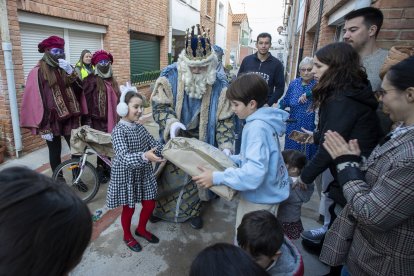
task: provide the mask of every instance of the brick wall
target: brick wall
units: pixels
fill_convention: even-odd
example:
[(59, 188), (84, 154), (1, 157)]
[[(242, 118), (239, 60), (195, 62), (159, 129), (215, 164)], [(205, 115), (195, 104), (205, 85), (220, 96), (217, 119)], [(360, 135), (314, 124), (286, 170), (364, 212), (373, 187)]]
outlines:
[(307, 30), (305, 31), (308, 31), (316, 28), (316, 26), (318, 19), (319, 8), (320, 4), (320, 0), (313, 0), (311, 1), (310, 2), (310, 6), (307, 23)]
[[(239, 42), (241, 27), (240, 29), (240, 24), (236, 23), (232, 23), (231, 32), (231, 36), (230, 49), (235, 51), (236, 55), (239, 48), (240, 43)], [(239, 65), (241, 64), (241, 60), (236, 56), (235, 57), (235, 62), (238, 66)]]
[(394, 45), (414, 45), (414, 1), (394, 0), (389, 0), (387, 1), (377, 1), (373, 6), (381, 9), (384, 15), (384, 22), (377, 39), (378, 43), (381, 47), (389, 49)]
[[(213, 43), (214, 45), (215, 35), (215, 25), (216, 19), (215, 21), (216, 15), (216, 10), (217, 0), (202, 0), (201, 2), (200, 17), (200, 24), (206, 28), (207, 29), (205, 30), (210, 29), (210, 37), (211, 43)], [(207, 2), (210, 2), (211, 6), (211, 12), (207, 13)]]
[[(403, 0), (372, 0), (372, 6), (381, 9), (384, 15), (384, 22), (377, 39), (378, 45), (383, 48), (389, 49), (392, 45), (414, 45), (414, 2)], [(330, 43), (334, 42), (336, 29), (336, 26), (328, 26), (329, 15), (340, 8), (349, 1), (343, 0), (325, 0), (322, 15), (317, 48), (320, 48)], [(307, 28), (305, 39), (304, 52), (303, 56), (312, 55), (312, 49), (316, 34), (315, 34), (319, 10), (320, 0), (312, 0), (310, 3), (310, 8), (308, 17)], [(291, 60), (296, 61), (297, 57), (297, 37), (291, 49), (290, 48), (289, 57)], [(294, 77), (293, 70), (291, 70), (290, 78)], [(295, 68), (295, 63), (293, 61), (292, 68)]]
[[(123, 83), (130, 78), (129, 38), (129, 30), (157, 36), (160, 38), (160, 68), (165, 67), (168, 63), (167, 57), (168, 49), (168, 1), (162, 0), (151, 0), (140, 1), (138, 6), (135, 1), (113, 1), (93, 0), (89, 1), (77, 0), (66, 1), (62, 0), (8, 1), (7, 6), (11, 42), (13, 49), (13, 57), (18, 104), (21, 102), (24, 82), (20, 30), (17, 14), (18, 10), (60, 18), (107, 26), (107, 32), (103, 37), (103, 47), (114, 55), (114, 74), (117, 78), (119, 83)], [(0, 122), (5, 125), (7, 145), (7, 151), (9, 155), (14, 155), (14, 144), (12, 132), (8, 98), (7, 84), (5, 73), (3, 52), (0, 50)], [(44, 142), (37, 136), (31, 136), (27, 130), (22, 129), (23, 151), (28, 152), (44, 146)]]

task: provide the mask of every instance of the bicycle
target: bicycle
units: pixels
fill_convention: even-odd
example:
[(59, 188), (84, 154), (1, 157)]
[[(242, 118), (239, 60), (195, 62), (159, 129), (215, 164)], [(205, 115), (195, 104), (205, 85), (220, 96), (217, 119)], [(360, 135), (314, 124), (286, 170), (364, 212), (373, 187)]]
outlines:
[[(98, 131), (87, 126), (83, 126), (73, 131), (71, 139), (71, 149), (72, 153), (76, 152), (77, 154), (81, 153), (80, 157), (72, 158), (61, 163), (53, 173), (52, 178), (56, 181), (64, 183), (70, 186), (81, 199), (85, 202), (89, 202), (95, 197), (99, 190), (100, 184), (96, 168), (87, 158), (91, 155), (96, 155), (100, 158), (111, 168), (111, 162), (110, 157), (101, 153), (97, 149), (97, 145), (103, 145), (112, 149), (112, 145), (110, 142), (110, 134)], [(83, 148), (83, 151), (79, 152), (79, 148)]]

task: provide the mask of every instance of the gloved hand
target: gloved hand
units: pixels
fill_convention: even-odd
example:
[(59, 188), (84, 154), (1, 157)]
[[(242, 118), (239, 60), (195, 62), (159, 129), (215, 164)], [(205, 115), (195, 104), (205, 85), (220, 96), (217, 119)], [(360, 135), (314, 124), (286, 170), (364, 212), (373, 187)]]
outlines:
[(226, 148), (221, 151), (228, 156), (232, 155), (231, 154), (231, 151), (228, 149)]
[(43, 134), (42, 133), (41, 138), (51, 142), (52, 140), (53, 142), (53, 134), (51, 133), (46, 133), (48, 134)]
[(70, 75), (73, 71), (73, 67), (71, 66), (69, 62), (63, 59), (58, 59), (59, 65), (59, 67), (66, 71), (66, 73)]
[(180, 122), (176, 122), (172, 123), (172, 124), (170, 128), (170, 138), (175, 138), (177, 136), (178, 132), (180, 129), (185, 130), (186, 130), (186, 127)]

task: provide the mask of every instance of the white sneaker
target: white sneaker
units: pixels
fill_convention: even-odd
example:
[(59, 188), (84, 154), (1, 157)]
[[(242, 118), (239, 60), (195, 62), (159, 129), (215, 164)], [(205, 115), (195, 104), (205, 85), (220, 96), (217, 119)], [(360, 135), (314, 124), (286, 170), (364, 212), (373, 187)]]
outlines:
[(311, 230), (303, 231), (301, 234), (302, 239), (305, 239), (311, 241), (315, 243), (320, 243), (322, 240), (327, 231), (328, 230), (324, 227), (322, 227), (320, 228)]

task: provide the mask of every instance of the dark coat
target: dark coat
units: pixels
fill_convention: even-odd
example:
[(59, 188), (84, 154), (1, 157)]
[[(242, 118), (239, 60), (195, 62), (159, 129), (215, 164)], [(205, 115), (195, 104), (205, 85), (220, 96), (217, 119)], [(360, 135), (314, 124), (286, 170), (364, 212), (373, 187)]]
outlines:
[(301, 174), (301, 179), (304, 183), (309, 184), (313, 182), (318, 175), (329, 167), (335, 179), (336, 177), (336, 170), (332, 159), (329, 154), (322, 145), (324, 141), (324, 134), (329, 130), (338, 132), (347, 141), (353, 139), (357, 139), (363, 156), (367, 157), (372, 151), (378, 143), (381, 133), (378, 118), (376, 114), (378, 103), (369, 84), (362, 89), (349, 90), (342, 92), (334, 93), (320, 106), (319, 113), (319, 122), (317, 130), (314, 134), (314, 143), (319, 145), (318, 151), (311, 161), (306, 165)]
[(276, 58), (269, 53), (268, 58), (263, 62), (257, 57), (257, 53), (244, 57), (238, 72), (238, 76), (242, 75), (241, 74), (250, 72), (259, 74), (265, 79), (267, 83), (269, 88), (268, 93), (268, 100), (267, 102), (269, 106), (277, 102), (284, 92), (284, 69), (282, 63)]

